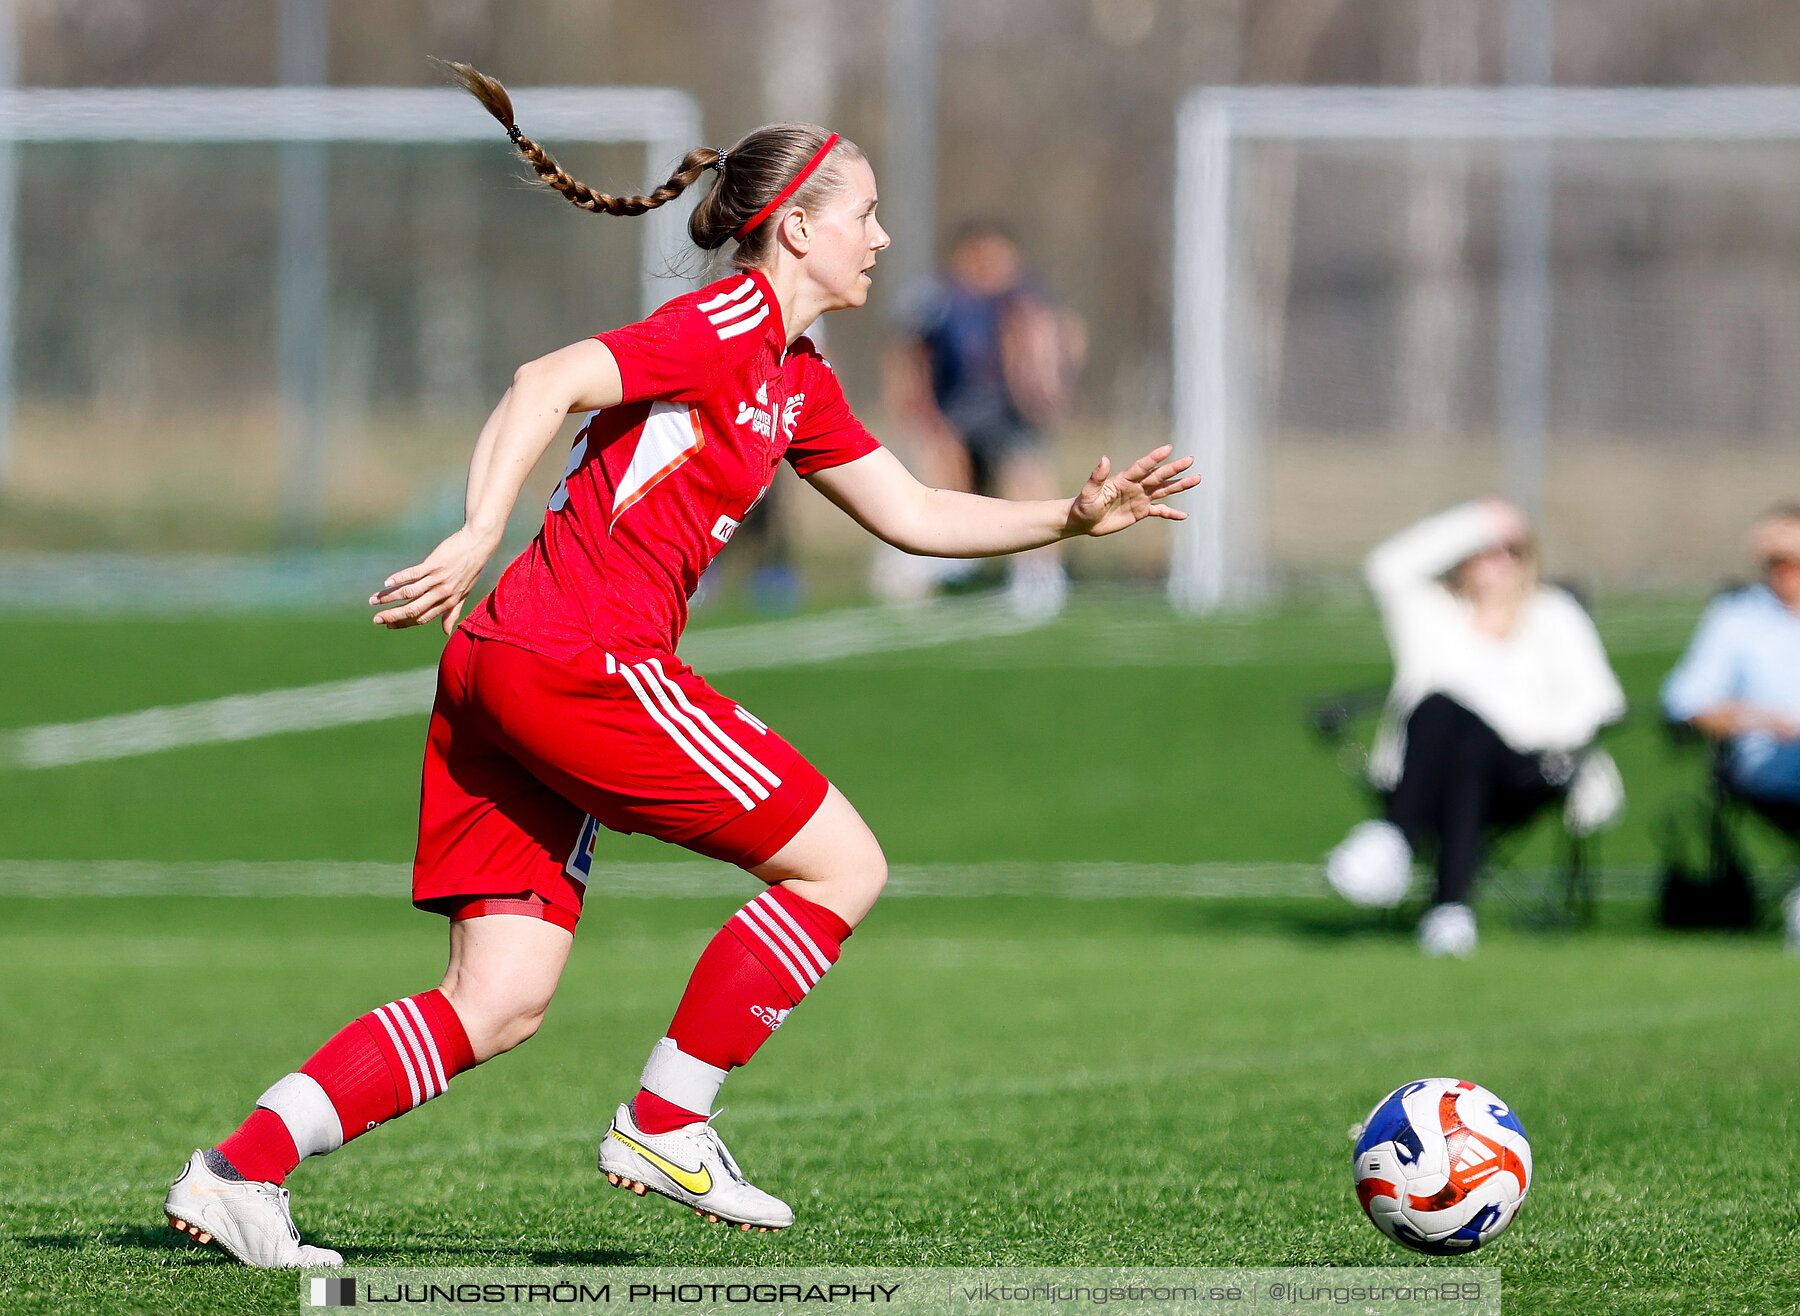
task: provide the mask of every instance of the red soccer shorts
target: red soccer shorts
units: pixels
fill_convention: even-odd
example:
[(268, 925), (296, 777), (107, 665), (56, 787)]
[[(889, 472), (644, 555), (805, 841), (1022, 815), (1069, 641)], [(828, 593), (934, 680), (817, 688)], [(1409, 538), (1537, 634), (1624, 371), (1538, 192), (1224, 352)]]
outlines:
[(749, 869), (769, 860), (813, 816), (825, 797), (828, 781), (785, 740), (707, 684), (671, 654), (622, 659), (595, 649), (566, 664), (498, 640), (474, 638), (459, 629), (444, 649), (424, 761), (418, 845), (414, 865), (414, 904), (459, 918), (501, 912), (533, 915), (572, 929), (579, 917), (600, 826), (622, 833), (640, 832)]

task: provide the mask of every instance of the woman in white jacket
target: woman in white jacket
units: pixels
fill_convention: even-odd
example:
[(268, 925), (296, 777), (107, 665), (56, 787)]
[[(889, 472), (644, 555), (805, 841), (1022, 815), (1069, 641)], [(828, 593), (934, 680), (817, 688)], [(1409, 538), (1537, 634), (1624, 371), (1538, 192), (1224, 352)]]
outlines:
[(1617, 812), (1623, 797), (1611, 759), (1591, 744), (1600, 729), (1622, 716), (1626, 703), (1589, 616), (1568, 592), (1538, 583), (1531, 527), (1518, 509), (1495, 498), (1462, 504), (1417, 523), (1377, 546), (1364, 562), (1365, 576), (1378, 602), (1396, 671), (1368, 769), (1372, 783), (1384, 794), (1386, 818), (1357, 825), (1327, 860), (1327, 876), (1335, 890), (1359, 904), (1392, 905), (1405, 896), (1414, 852), (1436, 853), (1436, 898), (1420, 924), (1420, 944), (1430, 954), (1470, 955), (1476, 947), (1476, 923), (1468, 899), (1489, 827), (1520, 821), (1552, 802), (1563, 799), (1572, 827), (1592, 831)]

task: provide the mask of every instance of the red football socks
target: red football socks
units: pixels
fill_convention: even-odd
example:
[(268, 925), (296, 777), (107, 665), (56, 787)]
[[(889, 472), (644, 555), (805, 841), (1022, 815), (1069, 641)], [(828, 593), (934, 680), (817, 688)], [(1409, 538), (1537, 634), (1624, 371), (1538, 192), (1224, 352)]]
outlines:
[(301, 1158), (283, 1120), (272, 1111), (258, 1106), (239, 1128), (215, 1148), (246, 1178), (280, 1184), (298, 1164)]
[(473, 1066), (473, 1055), (463, 1027), (447, 999), (436, 990), (388, 1004), (351, 1022), (315, 1053), (297, 1073), (286, 1076), (263, 1094), (254, 1113), (216, 1149), (246, 1178), (280, 1184), (304, 1157), (329, 1151), (442, 1093), (451, 1078)]
[[(706, 1118), (710, 1100), (726, 1070), (745, 1064), (835, 962), (852, 929), (837, 914), (780, 886), (773, 886), (738, 910), (706, 947), (695, 968), (662, 1047), (677, 1048), (680, 1060), (701, 1063), (681, 1065), (664, 1051), (655, 1053), (633, 1108), (635, 1121), (645, 1133), (662, 1133)], [(649, 1077), (654, 1073), (673, 1074), (671, 1081), (660, 1083)]]

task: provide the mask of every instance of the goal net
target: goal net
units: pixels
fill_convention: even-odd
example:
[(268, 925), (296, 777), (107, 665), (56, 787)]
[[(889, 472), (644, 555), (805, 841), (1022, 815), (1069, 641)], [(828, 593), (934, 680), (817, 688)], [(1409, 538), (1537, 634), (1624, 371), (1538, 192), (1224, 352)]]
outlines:
[[(687, 287), (681, 202), (630, 222), (575, 215), (564, 201), (524, 181), (526, 170), (491, 117), (454, 89), (288, 88), (20, 89), (0, 99), (0, 457), (1, 549), (241, 553), (278, 547), (357, 546), (380, 553), (398, 537), (416, 543), (460, 517), (461, 488), (471, 439), (519, 361), (640, 315)], [(699, 110), (688, 94), (663, 88), (518, 88), (513, 94), (522, 124), (577, 176), (613, 192), (658, 183), (700, 138)]]
[(1179, 111), (1174, 274), (1174, 442), (1197, 455), (1206, 480), (1172, 540), (1169, 587), (1176, 605), (1193, 611), (1253, 602), (1287, 588), (1349, 581), (1367, 548), (1412, 519), (1462, 498), (1495, 492), (1518, 501), (1540, 525), (1548, 574), (1599, 589), (1706, 589), (1745, 571), (1744, 527), (1772, 501), (1800, 497), (1800, 89), (1255, 88), (1195, 91)]

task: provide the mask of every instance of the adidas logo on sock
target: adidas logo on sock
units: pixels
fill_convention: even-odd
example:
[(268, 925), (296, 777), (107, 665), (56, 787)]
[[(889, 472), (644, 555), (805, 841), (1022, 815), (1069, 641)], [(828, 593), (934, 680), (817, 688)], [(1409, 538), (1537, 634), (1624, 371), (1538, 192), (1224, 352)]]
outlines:
[(791, 1012), (791, 1009), (772, 1009), (759, 1005), (754, 1005), (750, 1007), (752, 1014), (768, 1027), (771, 1032), (779, 1028)]

